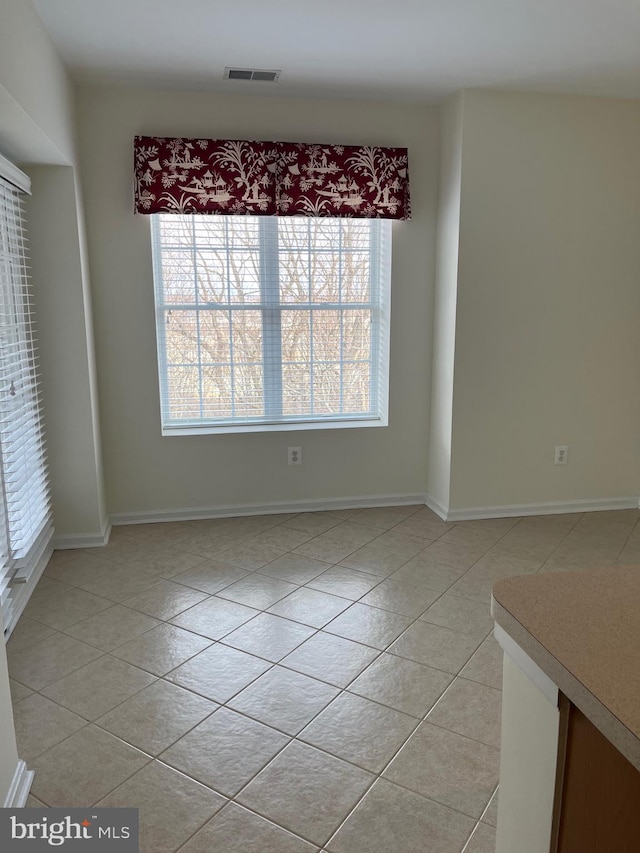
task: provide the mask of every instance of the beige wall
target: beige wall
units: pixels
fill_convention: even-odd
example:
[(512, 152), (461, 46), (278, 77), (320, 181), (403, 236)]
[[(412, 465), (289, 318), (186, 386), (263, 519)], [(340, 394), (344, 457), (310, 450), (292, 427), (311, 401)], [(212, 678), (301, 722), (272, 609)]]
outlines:
[(76, 170), (69, 167), (36, 166), (27, 168), (32, 181), (32, 197), (28, 200), (27, 211), (31, 238), (33, 286), (37, 313), (44, 411), (55, 527), (57, 536), (96, 536), (104, 527), (106, 520), (97, 411), (97, 400), (88, 281), (82, 262), (82, 236), (79, 230)]
[(448, 508), (450, 501), (450, 490), (454, 389), (454, 375), (459, 243), (463, 137), (463, 96), (461, 92), (449, 100), (442, 108), (437, 221), (437, 250), (436, 287), (433, 322), (433, 356), (431, 412), (429, 440), (428, 493), (433, 507)]
[[(640, 375), (640, 239), (640, 106), (637, 102), (573, 97), (467, 92), (464, 97), (459, 263), (458, 275), (450, 510), (633, 497), (639, 493)], [(553, 451), (556, 444), (569, 444), (569, 465), (553, 466)]]
[(30, 0), (5, 0), (0, 11), (0, 139), (0, 147), (5, 156), (23, 162), (44, 162), (69, 163), (73, 160), (74, 138), (73, 115), (73, 94), (64, 68)]
[[(198, 93), (113, 88), (81, 89), (79, 101), (79, 120), (95, 318), (103, 441), (109, 512), (123, 513), (329, 499), (424, 494), (426, 478), (438, 132), (437, 110), (369, 103), (219, 97)], [(389, 428), (302, 431), (162, 438), (160, 428), (149, 219), (132, 215), (132, 147), (134, 134), (272, 139), (409, 146), (414, 218), (409, 222), (394, 223), (392, 302), (390, 414)], [(286, 447), (302, 445), (303, 467), (287, 467)]]
[[(16, 0), (4, 8), (0, 36), (0, 149), (32, 172), (38, 192), (31, 201), (33, 265), (38, 293), (47, 426), (58, 533), (98, 537), (105, 522), (100, 455), (107, 460), (108, 511), (119, 513), (386, 496), (419, 495), (427, 490), (443, 507), (456, 510), (637, 497), (640, 487), (639, 339), (640, 201), (640, 108), (637, 102), (473, 91), (456, 97), (443, 111), (443, 155), (438, 166), (438, 109), (385, 104), (267, 99), (111, 87), (81, 89), (79, 119), (89, 233), (103, 434), (99, 431), (89, 289), (75, 151), (73, 92), (29, 0)], [(390, 427), (377, 429), (162, 438), (160, 434), (148, 220), (131, 215), (131, 146), (134, 133), (360, 142), (409, 146), (415, 219), (394, 225)], [(303, 445), (304, 465), (293, 469), (286, 466), (286, 446)], [(569, 465), (552, 466), (554, 444), (569, 444)], [(436, 216), (439, 265), (435, 275)], [(18, 61), (28, 53), (33, 58), (25, 68)], [(438, 168), (442, 194), (437, 207)]]
[(29, 0), (13, 0), (3, 5), (0, 26), (0, 150), (33, 177), (33, 194), (27, 205), (44, 402), (44, 409), (57, 542), (64, 543), (70, 535), (98, 542), (107, 524), (102, 476), (88, 275), (86, 270), (82, 210), (76, 165), (74, 93), (65, 70)]

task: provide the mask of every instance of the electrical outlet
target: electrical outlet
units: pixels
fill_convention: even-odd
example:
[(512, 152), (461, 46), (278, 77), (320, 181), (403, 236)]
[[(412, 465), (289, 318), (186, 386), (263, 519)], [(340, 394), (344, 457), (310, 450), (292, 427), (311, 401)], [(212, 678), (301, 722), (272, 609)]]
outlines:
[(288, 465), (302, 465), (302, 447), (288, 447)]
[(568, 446), (564, 445), (558, 445), (560, 446), (555, 446), (554, 465), (566, 465), (568, 461)]

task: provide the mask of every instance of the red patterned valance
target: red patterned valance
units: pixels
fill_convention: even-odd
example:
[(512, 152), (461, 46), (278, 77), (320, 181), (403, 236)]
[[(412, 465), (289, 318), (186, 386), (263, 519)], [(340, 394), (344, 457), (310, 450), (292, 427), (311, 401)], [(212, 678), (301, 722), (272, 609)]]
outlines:
[(410, 219), (407, 149), (362, 146), (324, 145), (296, 143), (146, 137), (138, 136), (135, 140), (135, 211), (146, 214), (165, 212), (184, 214), (199, 213), (210, 214), (315, 216)]

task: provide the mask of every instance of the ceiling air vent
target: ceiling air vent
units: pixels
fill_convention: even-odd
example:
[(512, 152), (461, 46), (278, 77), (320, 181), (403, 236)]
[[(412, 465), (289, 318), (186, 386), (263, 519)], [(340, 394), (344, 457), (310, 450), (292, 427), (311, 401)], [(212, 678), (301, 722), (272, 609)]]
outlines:
[(281, 74), (281, 70), (270, 70), (243, 68), (226, 67), (224, 73), (224, 78), (232, 80), (246, 80), (270, 82), (276, 82)]

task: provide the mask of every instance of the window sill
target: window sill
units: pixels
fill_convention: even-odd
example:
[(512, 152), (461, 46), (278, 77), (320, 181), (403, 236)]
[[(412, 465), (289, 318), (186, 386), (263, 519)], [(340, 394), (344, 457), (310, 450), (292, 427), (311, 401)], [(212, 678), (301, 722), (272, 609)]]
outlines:
[(162, 437), (234, 434), (262, 432), (282, 432), (335, 429), (355, 429), (388, 426), (388, 418), (386, 417), (359, 419), (320, 421), (308, 421), (273, 423), (259, 423), (219, 425), (162, 426)]

